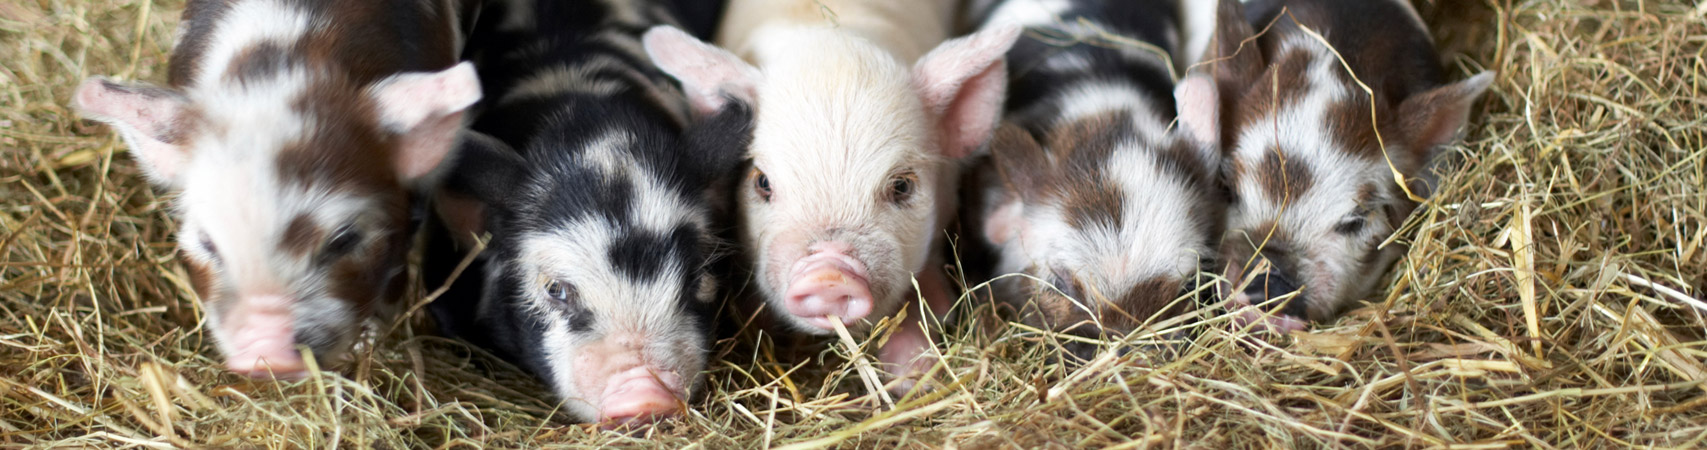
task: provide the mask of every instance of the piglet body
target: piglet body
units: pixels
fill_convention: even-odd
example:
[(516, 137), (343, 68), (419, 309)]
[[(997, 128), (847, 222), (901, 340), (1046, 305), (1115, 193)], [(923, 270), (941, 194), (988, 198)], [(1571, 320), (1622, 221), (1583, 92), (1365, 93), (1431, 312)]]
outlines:
[(923, 299), (933, 314), (944, 314), (952, 303), (942, 268), (939, 238), (955, 212), (959, 159), (986, 145), (998, 118), (1005, 85), (1003, 54), (1018, 36), (1017, 28), (997, 29), (945, 42), (956, 0), (823, 1), (813, 0), (739, 0), (731, 3), (719, 42), (730, 53), (665, 28), (647, 34), (647, 50), (664, 70), (679, 80), (701, 114), (729, 101), (752, 102), (757, 111), (747, 179), (736, 192), (743, 249), (751, 259), (758, 289), (774, 313), (793, 328), (812, 334), (832, 334), (835, 317), (857, 332), (913, 301), (908, 318), (878, 354), (902, 380), (893, 390), (910, 390), (912, 376), (932, 364), (918, 300)]
[[(1181, 120), (1191, 126), (1218, 130), (1217, 144), (1225, 153), (1229, 188), (1233, 197), (1221, 250), (1231, 299), (1247, 318), (1279, 331), (1300, 329), (1307, 321), (1329, 319), (1348, 303), (1366, 296), (1404, 251), (1403, 245), (1381, 245), (1418, 205), (1411, 196), (1426, 197), (1432, 189), (1429, 170), (1441, 148), (1456, 139), (1474, 103), (1493, 81), (1492, 73), (1482, 73), (1460, 82), (1447, 83), (1426, 28), (1406, 1), (1258, 0), (1246, 5), (1224, 0), (1204, 58), (1203, 72), (1187, 77)], [(1394, 181), (1396, 173), (1406, 179), (1409, 193)]]
[(985, 28), (1018, 25), (1033, 29), (1009, 53), (1011, 84), (1007, 106), (1008, 125), (999, 131), (984, 169), (972, 172), (965, 218), (969, 232), (994, 250), (994, 297), (1016, 307), (1032, 325), (1084, 336), (1118, 338), (1144, 324), (1162, 320), (1195, 304), (1191, 297), (1200, 263), (1212, 254), (1213, 239), (1219, 236), (1223, 203), (1214, 177), (1220, 157), (1204, 136), (1169, 126), (1175, 120), (1174, 89), (1166, 56), (1154, 50), (1179, 46), (1173, 1), (1163, 0), (1111, 2), (1089, 0), (1042, 3), (1022, 0), (991, 3), (981, 14)]
[(331, 2), (296, 0), (192, 1), (188, 2), (170, 62), (168, 87), (91, 77), (77, 89), (71, 102), (77, 110), (118, 130), (151, 183), (178, 194), (174, 207), (181, 257), (204, 309), (208, 328), (231, 370), (253, 376), (298, 377), (307, 369), (299, 348), (310, 349), (324, 366), (340, 360), (359, 335), (365, 319), (395, 309), (412, 232), (410, 221), (413, 198), (432, 182), (435, 169), (450, 151), (465, 109), (482, 96), (472, 67), (456, 64), (458, 7), (450, 2), (413, 1)]
[(675, 416), (696, 391), (708, 357), (710, 324), (718, 283), (711, 271), (715, 227), (714, 177), (731, 172), (750, 132), (751, 114), (745, 104), (732, 104), (689, 127), (686, 102), (671, 80), (651, 66), (640, 49), (639, 30), (676, 19), (664, 1), (578, 2), (515, 0), (489, 3), (470, 38), (468, 54), (479, 65), (489, 97), (462, 142), (462, 155), (451, 169), (434, 207), (439, 217), (423, 268), (430, 287), (443, 283), (479, 234), (490, 233), (487, 249), (430, 309), (445, 332), (486, 348), (538, 376), (552, 387), (572, 419), (611, 426)]

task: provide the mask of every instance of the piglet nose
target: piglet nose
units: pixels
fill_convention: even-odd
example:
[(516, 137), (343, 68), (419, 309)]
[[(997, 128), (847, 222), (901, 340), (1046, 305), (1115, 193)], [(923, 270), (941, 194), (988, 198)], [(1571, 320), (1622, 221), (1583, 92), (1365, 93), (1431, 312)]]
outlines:
[[(1273, 271), (1266, 271), (1255, 275), (1243, 292), (1250, 300), (1250, 304), (1260, 306), (1266, 309), (1271, 309), (1279, 305), (1268, 304), (1270, 300), (1300, 291), (1300, 286), (1289, 277), (1279, 272)], [(1280, 309), (1281, 313), (1296, 317), (1305, 317), (1307, 303), (1301, 291), (1297, 295), (1286, 299), (1287, 304)]]
[(844, 244), (831, 244), (814, 245), (822, 250), (801, 259), (794, 267), (792, 279), (785, 295), (785, 306), (789, 313), (823, 329), (834, 329), (827, 316), (838, 316), (846, 323), (851, 323), (867, 316), (873, 308), (873, 301), (863, 263), (841, 251), (848, 247)]
[(607, 388), (600, 410), (602, 426), (607, 429), (650, 423), (677, 415), (681, 409), (681, 402), (673, 391), (654, 377), (634, 377), (629, 378)]
[(294, 319), (289, 308), (294, 300), (283, 296), (262, 295), (241, 297), (234, 309), (227, 313), (221, 327), (226, 329), (226, 347), (232, 350), (227, 357), (227, 368), (234, 372), (256, 378), (298, 379), (306, 375), (306, 366), (295, 346)]

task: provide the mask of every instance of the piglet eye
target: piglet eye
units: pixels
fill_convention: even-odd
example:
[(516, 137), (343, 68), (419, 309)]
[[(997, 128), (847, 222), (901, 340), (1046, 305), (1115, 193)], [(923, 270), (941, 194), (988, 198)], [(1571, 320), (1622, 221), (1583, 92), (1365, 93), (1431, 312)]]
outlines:
[(753, 169), (753, 186), (755, 193), (761, 197), (764, 201), (768, 202), (771, 200), (773, 193), (768, 176), (763, 172), (757, 169)]
[(214, 244), (210, 236), (205, 232), (201, 232), (198, 236), (198, 243), (201, 248), (210, 258), (216, 262), (220, 261), (220, 256), (217, 248)]
[(327, 243), (324, 250), (324, 254), (331, 258), (336, 258), (346, 255), (358, 247), (362, 241), (362, 236), (360, 232), (356, 230), (351, 226), (346, 226), (339, 229)]
[(1083, 287), (1075, 276), (1070, 271), (1063, 269), (1059, 269), (1054, 271), (1049, 280), (1052, 285), (1063, 294), (1069, 297), (1076, 298), (1082, 298)]
[(545, 292), (548, 298), (557, 301), (564, 302), (568, 302), (574, 294), (573, 289), (566, 283), (559, 281), (551, 281), (545, 285)]
[(911, 198), (916, 189), (917, 176), (910, 172), (897, 175), (890, 180), (887, 196), (888, 200), (893, 203), (903, 203)]
[(1355, 235), (1362, 231), (1367, 226), (1367, 216), (1362, 214), (1358, 214), (1343, 221), (1334, 228), (1335, 232), (1344, 235)]

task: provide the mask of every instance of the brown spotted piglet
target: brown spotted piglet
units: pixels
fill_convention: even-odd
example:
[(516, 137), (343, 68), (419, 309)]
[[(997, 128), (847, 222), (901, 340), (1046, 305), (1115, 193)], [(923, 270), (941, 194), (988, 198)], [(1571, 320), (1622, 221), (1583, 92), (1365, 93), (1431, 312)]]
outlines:
[(73, 105), (80, 113), (117, 129), (150, 182), (173, 193), (180, 257), (201, 300), (208, 328), (230, 371), (254, 376), (300, 377), (308, 368), (298, 348), (310, 350), (323, 366), (343, 358), (361, 333), (365, 320), (396, 308), (411, 240), (413, 202), (450, 151), (465, 109), (482, 97), (472, 66), (457, 64), (457, 15), (449, 3), (402, 0), (343, 2), (316, 0), (189, 1), (170, 62), (167, 86), (90, 78), (75, 90)]
[[(1010, 124), (999, 131), (985, 163), (995, 170), (969, 170), (968, 202), (963, 217), (970, 240), (993, 249), (993, 297), (1019, 309), (1023, 320), (1035, 326), (1090, 338), (1118, 339), (1148, 323), (1158, 322), (1195, 306), (1200, 263), (1212, 255), (1225, 207), (1214, 177), (1220, 160), (1208, 137), (1170, 126), (1175, 117), (1172, 76), (1166, 55), (1153, 49), (1173, 49), (1179, 41), (1173, 0), (1111, 2), (1082, 0), (1043, 3), (1021, 0), (994, 3), (983, 15), (983, 27), (1022, 25), (1030, 30), (1008, 54), (1011, 77), (1006, 116)], [(1097, 348), (1079, 341), (1066, 345), (1084, 358)]]
[(1258, 0), (1242, 6), (1233, 0), (1222, 0), (1201, 70), (1182, 81), (1181, 110), (1186, 126), (1218, 129), (1217, 141), (1226, 158), (1225, 174), (1232, 199), (1220, 252), (1233, 305), (1246, 321), (1260, 321), (1265, 328), (1281, 331), (1302, 329), (1308, 321), (1328, 320), (1349, 303), (1365, 297), (1406, 249), (1403, 245), (1383, 244), (1433, 190), (1431, 170), (1445, 146), (1457, 138), (1474, 104), (1494, 80), (1488, 71), (1458, 82), (1447, 83), (1429, 35), (1413, 8), (1405, 1)]

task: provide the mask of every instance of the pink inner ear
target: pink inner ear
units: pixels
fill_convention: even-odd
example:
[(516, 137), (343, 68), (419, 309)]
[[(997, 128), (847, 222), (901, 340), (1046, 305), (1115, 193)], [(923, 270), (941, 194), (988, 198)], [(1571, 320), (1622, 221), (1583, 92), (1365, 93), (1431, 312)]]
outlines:
[(1439, 87), (1404, 100), (1401, 105), (1402, 117), (1414, 151), (1429, 153), (1435, 147), (1448, 144), (1458, 137), (1460, 129), (1466, 124), (1471, 110), (1477, 100), (1493, 82), (1493, 72), (1484, 72), (1466, 80)]
[(1174, 92), (1180, 125), (1199, 144), (1213, 146), (1219, 145), (1219, 126), (1218, 122), (1219, 98), (1214, 82), (1210, 76), (1202, 74), (1192, 74), (1181, 80)]
[(687, 94), (696, 117), (709, 117), (724, 107), (727, 96), (752, 104), (756, 97), (756, 88), (760, 75), (757, 69), (729, 52), (705, 43), (678, 29), (666, 25), (652, 28), (643, 36), (643, 44), (649, 56), (659, 68), (680, 82)]
[(174, 141), (183, 131), (183, 102), (163, 89), (142, 85), (122, 85), (100, 77), (93, 77), (84, 81), (74, 92), (72, 105), (84, 115), (112, 126), (125, 141), (151, 181), (164, 186), (173, 186), (180, 171), (188, 159), (187, 148)]
[(436, 117), (418, 125), (411, 131), (403, 135), (398, 152), (394, 154), (394, 164), (400, 177), (406, 180), (413, 180), (427, 175), (440, 166), (456, 143), (456, 135), (462, 124), (463, 113), (456, 113)]
[(987, 240), (991, 243), (997, 245), (1005, 245), (1020, 235), (1023, 231), (1023, 203), (1017, 199), (1008, 202), (990, 213), (985, 222), (983, 231)]
[(401, 143), (393, 156), (395, 169), (404, 181), (413, 181), (430, 173), (440, 165), (454, 145), (457, 131), (462, 125), (463, 112), (482, 97), (480, 84), (472, 64), (465, 62), (444, 71), (432, 73), (409, 73), (394, 76), (375, 85), (373, 92), (382, 124), (399, 134)]
[(944, 43), (920, 59), (914, 70), (915, 86), (928, 112), (936, 116), (942, 154), (951, 158), (964, 157), (981, 147), (990, 140), (1000, 118), (1007, 88), (1005, 54), (1019, 37), (1021, 29), (1015, 25), (984, 31)]
[(464, 248), (473, 248), (475, 237), (486, 232), (484, 220), (484, 204), (477, 200), (463, 195), (445, 192), (441, 190), (434, 200), (438, 214), (452, 234), (454, 239)]
[(970, 154), (988, 142), (999, 120), (1005, 98), (1006, 72), (1005, 65), (996, 64), (968, 80), (961, 90), (961, 95), (953, 99), (939, 121), (939, 130), (941, 134), (944, 155), (950, 158), (961, 158)]

